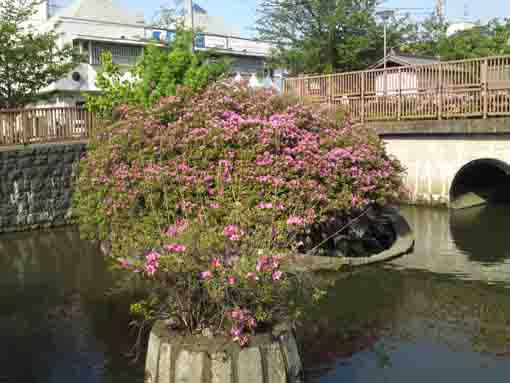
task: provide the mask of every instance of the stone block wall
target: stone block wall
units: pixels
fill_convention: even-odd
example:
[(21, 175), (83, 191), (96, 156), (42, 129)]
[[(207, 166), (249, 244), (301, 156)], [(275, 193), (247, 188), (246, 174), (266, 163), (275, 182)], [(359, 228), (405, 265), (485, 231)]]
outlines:
[(32, 145), (28, 147), (5, 148), (0, 151), (0, 232), (20, 231), (45, 227), (60, 226), (70, 223), (72, 218), (71, 209), (74, 170), (80, 158), (86, 151), (86, 143)]

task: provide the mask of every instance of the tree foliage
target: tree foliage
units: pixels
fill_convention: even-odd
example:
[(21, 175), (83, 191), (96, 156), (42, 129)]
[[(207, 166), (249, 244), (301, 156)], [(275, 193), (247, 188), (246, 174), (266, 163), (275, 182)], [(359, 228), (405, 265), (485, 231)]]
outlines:
[(156, 45), (146, 47), (143, 55), (131, 72), (131, 80), (127, 81), (124, 73), (119, 66), (113, 63), (111, 54), (107, 51), (102, 57), (102, 68), (99, 72), (96, 81), (97, 86), (102, 89), (102, 94), (87, 97), (87, 108), (103, 117), (110, 117), (113, 110), (120, 105), (134, 105), (150, 107), (161, 98), (175, 95), (178, 87), (183, 86), (194, 92), (201, 89), (227, 72), (229, 65), (228, 60), (215, 58), (212, 53), (192, 52), (190, 48), (195, 33), (178, 29), (175, 39), (167, 45), (163, 47)]
[[(259, 7), (259, 16), (256, 29), (262, 38), (277, 42), (279, 46), (272, 60), (290, 69), (292, 73), (345, 71), (365, 68), (380, 59), (383, 55), (383, 25), (377, 20), (376, 11), (378, 0), (263, 0)], [(394, 46), (412, 31), (406, 17), (389, 19), (388, 38), (388, 46)]]
[(415, 54), (424, 55), (438, 56), (443, 60), (465, 59), (510, 54), (510, 19), (494, 19), (485, 24), (476, 26), (470, 29), (458, 32), (448, 37), (446, 33), (449, 24), (441, 24), (436, 17), (431, 17), (420, 24), (416, 26), (416, 33), (413, 38), (408, 41), (402, 46), (402, 50)]
[(79, 57), (71, 46), (59, 47), (57, 42), (58, 38), (57, 26), (47, 32), (37, 32), (30, 24), (30, 19), (35, 13), (40, 0), (0, 0), (0, 108), (8, 108), (19, 107), (36, 100), (41, 97), (37, 93), (46, 86), (67, 74), (79, 62)]
[(484, 25), (478, 26), (468, 30), (456, 33), (455, 35), (440, 40), (439, 47), (439, 54), (441, 58), (446, 60), (455, 59), (464, 59), (509, 54), (510, 52), (510, 19), (499, 20), (495, 19)]

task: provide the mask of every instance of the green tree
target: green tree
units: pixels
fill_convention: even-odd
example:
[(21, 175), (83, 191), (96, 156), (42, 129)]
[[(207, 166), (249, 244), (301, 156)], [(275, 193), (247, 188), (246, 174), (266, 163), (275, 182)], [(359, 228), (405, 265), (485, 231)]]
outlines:
[(408, 39), (399, 47), (402, 51), (414, 54), (428, 56), (439, 56), (441, 43), (446, 39), (446, 33), (448, 25), (445, 21), (440, 19), (436, 14), (434, 14), (420, 23), (411, 24)]
[(107, 51), (102, 57), (103, 66), (97, 77), (96, 83), (103, 92), (97, 96), (87, 96), (87, 107), (92, 111), (104, 117), (109, 117), (117, 106), (125, 104), (149, 107), (153, 105), (163, 97), (175, 95), (178, 87), (183, 86), (188, 88), (193, 92), (201, 89), (211, 82), (216, 80), (228, 71), (229, 64), (227, 60), (215, 57), (215, 53), (191, 52), (190, 47), (195, 34), (189, 31), (178, 30), (174, 41), (165, 46), (153, 45), (146, 47), (143, 55), (131, 72), (133, 80), (125, 82), (124, 75), (118, 66), (113, 63), (111, 55)]
[(433, 16), (422, 23), (416, 26), (416, 32), (413, 38), (409, 39), (402, 47), (403, 51), (421, 55), (427, 55), (440, 56), (442, 60), (449, 60), (475, 58), (499, 55), (510, 54), (510, 19), (494, 19), (483, 25), (476, 26), (470, 29), (458, 32), (448, 37), (446, 33), (449, 24), (439, 22), (437, 17)]
[(57, 43), (58, 33), (55, 28), (43, 33), (35, 31), (30, 24), (30, 19), (35, 12), (40, 0), (0, 0), (0, 108), (10, 108), (23, 106), (40, 98), (38, 91), (67, 74), (79, 61), (79, 57), (70, 45), (60, 49)]
[(446, 60), (474, 58), (498, 55), (510, 54), (510, 19), (501, 20), (495, 19), (489, 22), (485, 25), (478, 26), (471, 29), (459, 32), (448, 38), (442, 39), (439, 44), (439, 53), (442, 59)]
[[(293, 74), (305, 72), (310, 73), (354, 70), (363, 69), (377, 61), (383, 56), (383, 26), (376, 17), (377, 0), (263, 0), (259, 7), (259, 17), (256, 30), (262, 38), (276, 42), (278, 46), (274, 53), (273, 61), (288, 68)], [(395, 18), (388, 21), (388, 47), (395, 46), (413, 31), (407, 17)]]

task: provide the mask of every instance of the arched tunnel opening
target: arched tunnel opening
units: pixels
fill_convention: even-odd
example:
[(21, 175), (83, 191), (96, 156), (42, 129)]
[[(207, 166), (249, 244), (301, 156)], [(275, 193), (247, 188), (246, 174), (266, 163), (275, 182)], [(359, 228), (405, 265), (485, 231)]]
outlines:
[(460, 209), (490, 203), (506, 203), (510, 202), (510, 165), (502, 161), (495, 159), (480, 159), (468, 163), (459, 170), (454, 179), (450, 191), (450, 206), (454, 209)]

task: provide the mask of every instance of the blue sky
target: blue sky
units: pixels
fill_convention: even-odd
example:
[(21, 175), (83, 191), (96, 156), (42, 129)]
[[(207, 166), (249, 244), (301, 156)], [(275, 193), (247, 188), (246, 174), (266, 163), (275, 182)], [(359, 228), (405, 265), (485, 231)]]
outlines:
[[(256, 11), (259, 0), (195, 0), (198, 4), (207, 9), (210, 14), (218, 16), (223, 16), (227, 22), (239, 26), (245, 35), (250, 35), (254, 34), (249, 30), (254, 24), (256, 17)], [(446, 0), (446, 11), (447, 15), (451, 21), (456, 21), (462, 18), (464, 14), (466, 4), (469, 13), (470, 19), (486, 21), (491, 18), (498, 17), (510, 17), (510, 0)], [(127, 6), (130, 8), (144, 12), (146, 19), (150, 19), (157, 9), (163, 4), (170, 4), (172, 0), (115, 0), (119, 3)], [(422, 8), (433, 9), (436, 0), (386, 0), (382, 5), (386, 7), (405, 8)]]

